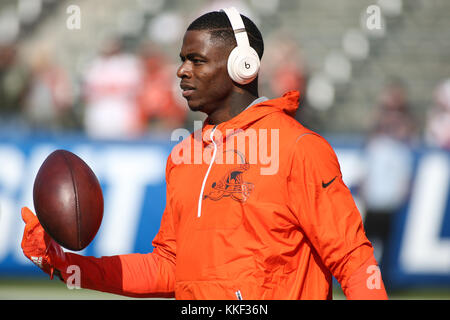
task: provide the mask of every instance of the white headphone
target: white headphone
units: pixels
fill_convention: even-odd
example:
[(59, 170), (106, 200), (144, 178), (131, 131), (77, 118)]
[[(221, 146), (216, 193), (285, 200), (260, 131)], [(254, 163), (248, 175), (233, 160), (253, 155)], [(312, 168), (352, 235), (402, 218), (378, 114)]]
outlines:
[(226, 13), (234, 32), (237, 45), (232, 51), (229, 56), (227, 64), (228, 72), (231, 79), (240, 84), (247, 84), (254, 80), (257, 76), (260, 68), (260, 60), (258, 55), (254, 49), (250, 46), (248, 37), (245, 26), (240, 14), (236, 8), (232, 7), (221, 10)]

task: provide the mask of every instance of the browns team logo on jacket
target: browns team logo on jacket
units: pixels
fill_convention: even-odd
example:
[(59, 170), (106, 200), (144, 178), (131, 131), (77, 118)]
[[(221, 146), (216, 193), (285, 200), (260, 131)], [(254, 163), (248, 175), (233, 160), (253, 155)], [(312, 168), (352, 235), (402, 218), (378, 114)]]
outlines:
[(247, 200), (254, 188), (254, 183), (244, 181), (244, 172), (248, 170), (250, 166), (243, 154), (236, 150), (227, 150), (224, 152), (235, 152), (241, 159), (243, 163), (235, 167), (231, 168), (223, 178), (218, 181), (213, 182), (211, 186), (211, 190), (208, 194), (204, 195), (203, 200), (210, 199), (215, 201), (219, 201), (224, 197), (228, 197), (239, 202), (244, 202)]

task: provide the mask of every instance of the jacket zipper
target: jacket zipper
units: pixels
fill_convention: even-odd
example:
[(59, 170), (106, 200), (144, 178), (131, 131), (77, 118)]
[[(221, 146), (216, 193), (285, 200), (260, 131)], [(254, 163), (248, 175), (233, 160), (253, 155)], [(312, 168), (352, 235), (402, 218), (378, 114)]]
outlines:
[(202, 201), (205, 185), (210, 172), (212, 166), (215, 160), (216, 155), (217, 151), (217, 146), (214, 140), (214, 133), (217, 127), (216, 125), (211, 132), (210, 137), (211, 140), (214, 146), (214, 148), (213, 155), (211, 160), (207, 171), (203, 180), (198, 205), (198, 210), (197, 217), (199, 218), (201, 217), (201, 213)]

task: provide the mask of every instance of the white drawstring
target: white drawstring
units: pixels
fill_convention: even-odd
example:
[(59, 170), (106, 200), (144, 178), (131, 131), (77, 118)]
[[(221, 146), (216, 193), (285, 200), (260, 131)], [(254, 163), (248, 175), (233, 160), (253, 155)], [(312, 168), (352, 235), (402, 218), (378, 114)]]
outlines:
[(212, 166), (215, 160), (216, 155), (217, 151), (217, 146), (214, 140), (214, 132), (217, 126), (215, 126), (211, 132), (210, 137), (211, 140), (214, 146), (214, 150), (212, 158), (209, 165), (208, 169), (204, 178), (203, 181), (200, 194), (198, 205), (198, 211), (197, 216), (198, 218), (201, 217), (201, 213), (202, 201), (205, 185)]

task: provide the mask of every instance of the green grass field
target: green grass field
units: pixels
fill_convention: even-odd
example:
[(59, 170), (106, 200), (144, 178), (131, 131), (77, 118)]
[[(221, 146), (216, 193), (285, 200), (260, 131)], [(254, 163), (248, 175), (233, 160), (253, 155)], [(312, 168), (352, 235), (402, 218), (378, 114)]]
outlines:
[(58, 279), (53, 280), (38, 278), (0, 278), (0, 299), (5, 300), (16, 300), (20, 299), (27, 300), (88, 300), (125, 299), (129, 299), (131, 298), (84, 289), (70, 289), (62, 282)]
[[(43, 278), (0, 278), (0, 300), (112, 300), (133, 299), (131, 298), (84, 289), (69, 289), (65, 284), (58, 280), (50, 280)], [(389, 298), (395, 300), (450, 300), (450, 288), (423, 288), (419, 289), (391, 292), (389, 294)], [(334, 299), (339, 300), (346, 299), (339, 287), (334, 290)]]

